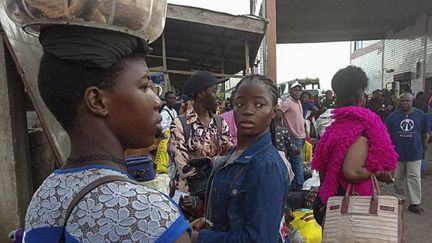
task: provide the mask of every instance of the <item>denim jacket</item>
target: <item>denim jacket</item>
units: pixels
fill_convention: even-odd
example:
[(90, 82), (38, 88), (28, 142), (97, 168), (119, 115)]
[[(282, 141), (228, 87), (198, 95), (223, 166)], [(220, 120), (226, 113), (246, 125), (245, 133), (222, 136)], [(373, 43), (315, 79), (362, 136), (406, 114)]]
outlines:
[(206, 218), (212, 222), (212, 230), (200, 230), (197, 242), (277, 242), (279, 235), (279, 229), (283, 213), (283, 209), (289, 186), (286, 166), (272, 143), (270, 133), (266, 133), (244, 151), (233, 163), (225, 164), (229, 156), (226, 157), (222, 166), (216, 166), (208, 183), (206, 197)]

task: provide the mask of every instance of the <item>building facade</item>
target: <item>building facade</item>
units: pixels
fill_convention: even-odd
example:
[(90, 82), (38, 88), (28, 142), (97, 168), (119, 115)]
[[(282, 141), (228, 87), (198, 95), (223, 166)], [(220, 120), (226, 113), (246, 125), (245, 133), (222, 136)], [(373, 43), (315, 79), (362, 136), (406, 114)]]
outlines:
[(356, 41), (351, 43), (351, 64), (363, 68), (369, 77), (369, 85), (366, 92), (370, 94), (373, 90), (386, 88), (389, 89), (394, 89), (399, 93), (410, 89), (415, 94), (423, 90), (427, 95), (432, 88), (432, 17), (428, 17), (424, 15), (417, 18), (413, 25), (394, 32), (387, 32), (385, 40), (367, 41)]

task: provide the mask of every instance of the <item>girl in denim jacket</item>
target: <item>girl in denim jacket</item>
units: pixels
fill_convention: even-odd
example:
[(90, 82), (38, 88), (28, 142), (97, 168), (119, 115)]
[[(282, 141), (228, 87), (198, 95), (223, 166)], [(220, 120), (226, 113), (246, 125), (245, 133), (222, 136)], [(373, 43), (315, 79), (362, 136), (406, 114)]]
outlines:
[(263, 76), (257, 75), (250, 75), (243, 78), (236, 87), (233, 110), (238, 131), (238, 145), (229, 155), (215, 162), (214, 169), (208, 183), (206, 195), (206, 210), (205, 219), (198, 219), (191, 224), (194, 230), (191, 242), (277, 242), (286, 198), (289, 186), (286, 166), (274, 145), (274, 125), (272, 121), (275, 116), (277, 104), (277, 88), (271, 80)]

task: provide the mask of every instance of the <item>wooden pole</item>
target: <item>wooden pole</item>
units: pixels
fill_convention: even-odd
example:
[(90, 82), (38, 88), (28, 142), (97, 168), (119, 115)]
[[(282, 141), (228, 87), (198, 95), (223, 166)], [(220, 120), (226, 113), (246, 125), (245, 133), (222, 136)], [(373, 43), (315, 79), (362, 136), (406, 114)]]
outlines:
[[(167, 61), (166, 46), (165, 35), (166, 34), (162, 33), (162, 53), (163, 69), (166, 70), (167, 68)], [(165, 91), (172, 90), (172, 89), (169, 77), (167, 74), (168, 73), (164, 73), (165, 86), (164, 89)]]
[(167, 69), (167, 63), (166, 48), (165, 35), (163, 32), (162, 37), (162, 51), (163, 67), (165, 69)]
[(249, 43), (247, 40), (245, 43), (245, 60), (246, 64), (245, 68), (246, 66), (245, 72), (247, 75), (251, 74), (250, 60)]

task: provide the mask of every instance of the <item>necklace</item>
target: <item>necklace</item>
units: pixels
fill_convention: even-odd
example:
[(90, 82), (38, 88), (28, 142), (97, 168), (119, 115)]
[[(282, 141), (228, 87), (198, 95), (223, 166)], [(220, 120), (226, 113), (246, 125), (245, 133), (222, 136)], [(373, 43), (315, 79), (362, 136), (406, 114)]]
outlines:
[(81, 164), (93, 162), (107, 162), (117, 164), (124, 166), (125, 166), (125, 161), (123, 158), (119, 158), (108, 154), (90, 154), (86, 155), (77, 157), (70, 157), (66, 160), (66, 164), (72, 165), (73, 164)]

